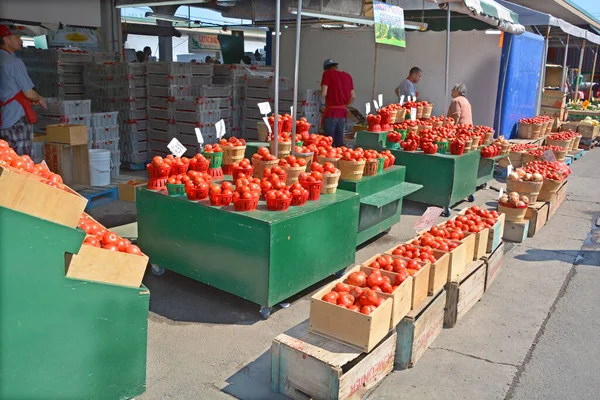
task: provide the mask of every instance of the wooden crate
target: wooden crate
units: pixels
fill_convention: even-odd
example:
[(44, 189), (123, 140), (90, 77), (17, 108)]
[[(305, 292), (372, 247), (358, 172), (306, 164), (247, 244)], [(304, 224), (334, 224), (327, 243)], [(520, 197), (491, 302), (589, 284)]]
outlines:
[(451, 328), (469, 311), (482, 296), (485, 289), (485, 283), (486, 273), (485, 262), (478, 260), (469, 264), (458, 282), (453, 282), (449, 283), (446, 289), (447, 294), (444, 321), (444, 327)]
[(476, 259), (475, 255), (477, 254), (476, 249), (477, 235), (475, 234), (469, 234), (467, 233), (463, 239), (460, 241), (465, 245), (466, 249), (465, 251), (466, 253), (466, 264), (468, 265), (472, 260)]
[(499, 274), (503, 266), (504, 262), (504, 258), (505, 246), (502, 242), (499, 247), (492, 253), (487, 255), (482, 258), (486, 266), (485, 283), (485, 290), (487, 291), (489, 287), (493, 282)]
[(505, 216), (502, 212), (498, 218), (495, 224), (489, 229), (488, 240), (486, 248), (486, 253), (492, 253), (501, 243), (504, 230), (505, 220)]
[(600, 124), (599, 126), (595, 126), (579, 125), (578, 130), (578, 131), (582, 136), (582, 138), (591, 139), (595, 138), (598, 134), (600, 128)]
[(542, 202), (536, 202), (529, 205), (525, 218), (525, 219), (530, 221), (527, 236), (532, 237), (546, 224), (548, 217), (548, 212), (549, 210), (548, 203)]
[(352, 348), (318, 335), (309, 333), (308, 323), (305, 322), (274, 339), (271, 349), (271, 390), (296, 400), (316, 399), (339, 400), (363, 398), (392, 371), (396, 349), (397, 336), (394, 331), (368, 355)]
[(76, 228), (82, 213), (87, 205), (87, 200), (75, 192), (55, 188), (41, 182), (38, 176), (9, 168), (0, 167), (0, 206), (72, 228)]
[[(389, 295), (393, 301), (390, 329), (393, 329), (411, 309), (412, 302), (413, 278), (409, 276), (401, 285)], [(348, 271), (341, 277), (339, 281), (348, 284), (347, 277), (354, 272), (363, 271), (369, 275), (376, 269), (362, 265), (357, 265)], [(391, 280), (393, 285), (396, 275), (396, 273), (383, 270), (379, 270), (384, 276), (388, 276)]]
[(446, 292), (444, 290), (435, 296), (430, 296), (425, 299), (400, 322), (396, 329), (397, 334), (396, 357), (395, 355), (394, 369), (399, 370), (404, 370), (413, 367), (441, 332), (443, 327), (444, 317), (444, 310), (446, 302)]
[(566, 197), (567, 189), (567, 180), (564, 183), (556, 193), (552, 195), (548, 203), (549, 210), (548, 211), (548, 220), (550, 220), (556, 212)]
[(523, 222), (512, 222), (508, 221), (505, 223), (505, 227), (503, 237), (504, 240), (507, 240), (512, 242), (521, 243), (526, 239), (528, 233), (530, 221), (525, 219)]
[(337, 280), (325, 286), (311, 297), (310, 316), (310, 332), (318, 334), (364, 352), (369, 352), (389, 333), (393, 304), (393, 300), (388, 298), (368, 316), (321, 300), (324, 295), (333, 289)]
[(436, 294), (442, 290), (448, 281), (449, 275), (450, 261), (451, 257), (449, 252), (434, 250), (433, 253), (436, 258), (436, 262), (431, 264), (430, 269), (428, 291), (428, 295), (432, 296)]
[(136, 200), (136, 189), (140, 187), (144, 187), (148, 184), (146, 179), (137, 179), (131, 181), (135, 183), (131, 184), (127, 182), (117, 184), (119, 200), (135, 202)]
[(45, 160), (50, 170), (61, 175), (65, 184), (72, 185), (90, 185), (89, 149), (87, 144), (79, 145), (70, 145), (58, 143), (45, 143), (44, 148)]

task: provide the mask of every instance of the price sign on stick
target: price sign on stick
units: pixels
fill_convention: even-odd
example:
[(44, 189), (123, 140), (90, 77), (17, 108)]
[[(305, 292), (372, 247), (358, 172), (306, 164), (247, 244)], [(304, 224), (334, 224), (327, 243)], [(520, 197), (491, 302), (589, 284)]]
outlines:
[(439, 207), (428, 207), (424, 213), (414, 226), (414, 229), (417, 231), (427, 230), (434, 225), (436, 219), (440, 216), (443, 211), (443, 209)]
[(259, 110), (262, 115), (266, 115), (270, 113), (271, 113), (271, 109), (270, 104), (269, 102), (263, 102), (257, 104), (259, 108)]
[(370, 102), (367, 102), (365, 105), (366, 115), (370, 114), (371, 110), (371, 107)]
[(263, 117), (263, 120), (267, 128), (269, 134), (272, 134), (272, 132), (268, 118), (268, 117), (264, 116), (266, 117)]
[(400, 105), (403, 105), (404, 101), (404, 97), (406, 96), (402, 95), (400, 97), (400, 102), (399, 100)]
[(504, 192), (504, 188), (500, 188), (499, 195), (498, 194), (498, 199), (499, 199), (503, 196)]
[(550, 162), (554, 162), (557, 161), (555, 156), (552, 150), (546, 150), (543, 154), (543, 160)]
[(220, 119), (215, 126), (216, 127), (216, 131), (217, 139), (221, 139), (225, 134), (226, 132), (225, 123), (223, 119)]
[(167, 146), (173, 155), (180, 157), (187, 151), (187, 148), (182, 144), (175, 138), (173, 138)]
[(379, 110), (380, 107), (379, 106), (378, 102), (375, 100), (373, 100), (373, 102), (375, 110)]
[(202, 145), (204, 142), (202, 134), (200, 128), (195, 128), (195, 133), (197, 138), (197, 142)]
[(384, 95), (380, 94), (378, 96), (378, 102), (381, 108), (383, 105), (383, 96)]
[(290, 114), (294, 119), (294, 110), (293, 106), (294, 105), (290, 106)]
[(416, 121), (416, 115), (417, 109), (413, 107), (410, 111), (410, 115), (411, 121)]

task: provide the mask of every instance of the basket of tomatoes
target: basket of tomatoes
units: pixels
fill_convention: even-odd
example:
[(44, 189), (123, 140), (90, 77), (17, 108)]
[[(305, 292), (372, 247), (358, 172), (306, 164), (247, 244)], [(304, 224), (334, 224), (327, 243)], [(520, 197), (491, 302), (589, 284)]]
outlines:
[(151, 163), (147, 164), (147, 170), (149, 174), (150, 179), (165, 179), (169, 177), (171, 168), (170, 164), (165, 162), (161, 156), (155, 156)]
[(339, 162), (339, 168), (341, 172), (341, 179), (357, 181), (362, 179), (364, 172), (364, 167), (366, 163), (366, 159), (364, 156), (364, 152), (359, 148), (353, 150), (349, 149), (343, 153), (342, 158)]
[(323, 182), (323, 174), (318, 171), (313, 171), (310, 173), (305, 172), (300, 174), (299, 178), (299, 182), (303, 188), (309, 191), (308, 200), (314, 201), (320, 199), (321, 190)]
[(189, 164), (189, 169), (192, 170), (202, 172), (207, 172), (209, 168), (210, 165), (210, 161), (200, 153), (197, 153), (194, 157), (190, 159)]
[(290, 192), (286, 189), (281, 189), (279, 190), (271, 190), (266, 193), (265, 198), (268, 211), (286, 211), (292, 203), (292, 196)]
[(186, 195), (186, 189), (184, 184), (181, 179), (183, 175), (178, 175), (174, 176), (170, 176), (167, 180), (166, 186), (168, 195), (171, 196), (181, 196)]
[(279, 167), (281, 167), (286, 174), (286, 184), (290, 185), (298, 181), (298, 178), (300, 174), (306, 171), (307, 163), (305, 159), (301, 158), (297, 158), (293, 155), (289, 155), (287, 158), (279, 160)]
[(291, 194), (291, 205), (296, 206), (303, 206), (307, 201), (310, 194), (308, 190), (303, 188), (299, 181), (290, 186), (289, 190)]
[(220, 145), (216, 144), (212, 145), (209, 144), (204, 146), (202, 154), (205, 158), (209, 160), (210, 164), (208, 168), (213, 169), (221, 168), (223, 159), (223, 151)]
[(239, 139), (235, 137), (231, 137), (227, 140), (222, 138), (219, 143), (223, 150), (222, 165), (224, 173), (228, 174), (232, 172), (231, 171), (233, 164), (237, 163), (244, 159), (244, 155), (246, 147), (246, 143), (244, 139)]
[(252, 157), (253, 172), (253, 176), (260, 178), (263, 178), (265, 175), (265, 169), (270, 169), (278, 165), (278, 161), (277, 157), (272, 154), (267, 147), (260, 147), (256, 153)]
[[(286, 132), (279, 132), (278, 135), (278, 141), (277, 146), (278, 150), (277, 154), (279, 158), (284, 158), (291, 154), (292, 144), (290, 134)], [(271, 153), (275, 154), (275, 143), (272, 139), (269, 144), (270, 144), (270, 149)]]
[(209, 195), (210, 205), (215, 206), (228, 206), (232, 202), (234, 193), (233, 189), (233, 185), (230, 181), (225, 181), (220, 185), (216, 184), (212, 184), (209, 188)]
[(505, 214), (505, 220), (511, 222), (522, 222), (524, 219), (528, 208), (529, 200), (527, 196), (521, 195), (516, 192), (510, 192), (509, 194), (505, 194), (499, 199), (498, 204), (498, 211)]
[(281, 178), (279, 174), (273, 173), (269, 173), (269, 175), (261, 179), (259, 184), (261, 188), (261, 190), (263, 197), (266, 197), (267, 192), (274, 190), (280, 190), (286, 188), (286, 177)]
[(234, 209), (237, 211), (246, 212), (256, 210), (261, 193), (261, 189), (260, 185), (254, 182), (250, 182), (247, 178), (239, 178), (236, 182), (236, 190), (233, 194), (233, 199)]
[(238, 179), (238, 175), (240, 174), (244, 174), (247, 176), (251, 176), (253, 172), (254, 167), (251, 165), (250, 160), (244, 158), (238, 162), (234, 162), (231, 166), (232, 172), (231, 170), (232, 178), (234, 181)]
[(326, 162), (322, 165), (316, 162), (311, 165), (311, 171), (317, 171), (321, 173), (323, 178), (323, 183), (321, 189), (321, 194), (332, 194), (336, 192), (341, 174), (341, 171), (335, 167), (332, 163)]

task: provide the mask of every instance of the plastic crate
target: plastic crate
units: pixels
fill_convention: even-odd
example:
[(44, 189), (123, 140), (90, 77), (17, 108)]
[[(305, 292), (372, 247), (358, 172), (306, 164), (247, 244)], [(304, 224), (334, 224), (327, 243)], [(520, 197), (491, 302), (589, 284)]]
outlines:
[(213, 84), (212, 77), (210, 76), (191, 76), (191, 81), (189, 84), (196, 86), (211, 85)]
[(101, 127), (91, 128), (91, 140), (96, 141), (102, 141), (109, 140), (113, 138), (119, 138), (119, 125), (115, 126), (107, 127)]
[(122, 78), (122, 84), (129, 87), (133, 88), (138, 87), (145, 87), (147, 83), (147, 80), (145, 76), (127, 75), (122, 75), (121, 80)]
[(125, 143), (134, 142), (146, 140), (149, 138), (148, 131), (144, 131), (132, 132), (122, 131), (121, 134), (121, 138), (124, 144)]
[(170, 125), (172, 125), (168, 120), (158, 119), (149, 119), (148, 122), (148, 127), (151, 129), (156, 129), (160, 130), (167, 131), (170, 129)]
[(147, 89), (148, 96), (155, 97), (168, 97), (170, 92), (169, 91), (169, 86), (163, 86), (149, 85), (148, 84)]
[(136, 75), (146, 75), (146, 65), (148, 64), (142, 63), (122, 63), (121, 65), (120, 63), (120, 68), (124, 74), (131, 75), (129, 74)]
[(186, 68), (187, 72), (192, 75), (212, 75), (214, 70), (214, 65), (212, 64), (198, 63), (184, 63), (184, 68)]
[(123, 110), (121, 113), (122, 117), (126, 119), (126, 120), (130, 120), (147, 119), (148, 117), (148, 113), (147, 109), (143, 108), (145, 109), (129, 110)]
[(175, 120), (178, 122), (190, 122), (211, 123), (215, 123), (222, 119), (229, 118), (231, 115), (231, 111), (226, 109), (224, 110), (198, 111), (193, 112), (185, 111), (175, 111)]
[(161, 141), (170, 141), (174, 136), (175, 132), (175, 128), (173, 125), (173, 129), (167, 130), (149, 129), (148, 132), (148, 137), (151, 142), (156, 140)]
[(123, 93), (124, 97), (139, 98), (143, 98), (147, 97), (148, 93), (147, 88), (145, 87), (136, 87), (134, 88), (123, 88), (125, 89)]
[(123, 122), (122, 122), (120, 126), (120, 129), (125, 132), (147, 132), (148, 124), (147, 125), (147, 120), (127, 120)]
[(112, 151), (110, 152), (119, 151), (119, 139), (117, 136), (116, 138), (112, 138), (108, 140), (96, 140), (92, 142), (91, 143), (91, 148), (96, 149), (104, 149)]
[(147, 140), (143, 141), (127, 142), (123, 143), (122, 150), (125, 152), (130, 152), (128, 153), (137, 152), (147, 152), (149, 147), (149, 142), (150, 141)]
[(64, 63), (89, 63), (93, 62), (93, 58), (91, 53), (81, 53), (66, 51), (58, 50), (57, 55), (57, 61)]
[(204, 86), (199, 89), (200, 97), (230, 97), (232, 92), (231, 86)]
[(116, 110), (115, 112), (111, 112), (93, 113), (91, 116), (91, 126), (95, 128), (102, 127), (113, 127), (118, 125), (118, 118), (119, 114)]
[(159, 108), (151, 107), (147, 109), (147, 114), (149, 118), (154, 119), (163, 119), (167, 120), (176, 118), (175, 117), (175, 112), (174, 108)]
[(148, 75), (147, 78), (147, 82), (148, 86), (159, 86), (163, 87), (165, 86), (169, 86), (175, 83), (174, 81), (174, 77), (170, 75), (162, 74), (158, 75)]
[(80, 73), (64, 73), (60, 72), (62, 73), (58, 73), (58, 80), (56, 80), (60, 83), (67, 84), (83, 84), (84, 82), (83, 75)]
[(32, 151), (31, 157), (35, 163), (40, 163), (45, 158), (44, 147), (44, 142), (33, 142)]
[(149, 151), (142, 151), (140, 152), (131, 152), (122, 154), (122, 160), (131, 163), (144, 163), (150, 160), (150, 156)]
[(174, 106), (175, 102), (180, 100), (174, 100), (170, 99), (167, 97), (156, 97), (150, 96), (148, 99), (147, 106), (149, 107), (164, 108), (168, 108)]
[(148, 105), (147, 99), (144, 97), (140, 98), (132, 97), (122, 97), (124, 98), (120, 98), (118, 102), (118, 106), (122, 109), (132, 109), (130, 110), (139, 109), (143, 109), (147, 107)]
[(113, 165), (110, 174), (111, 178), (115, 178), (119, 176), (120, 176), (120, 169), (121, 163), (113, 163)]

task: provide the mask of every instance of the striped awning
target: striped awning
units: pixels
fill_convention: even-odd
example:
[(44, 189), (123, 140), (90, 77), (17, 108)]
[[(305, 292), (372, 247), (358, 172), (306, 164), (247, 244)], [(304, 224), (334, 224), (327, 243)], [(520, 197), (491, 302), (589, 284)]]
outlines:
[(473, 18), (483, 21), (500, 30), (515, 34), (521, 34), (525, 32), (525, 27), (519, 24), (518, 14), (493, 0), (427, 0), (438, 4), (440, 8), (447, 9), (449, 3), (451, 3), (451, 10), (457, 12), (469, 15)]

